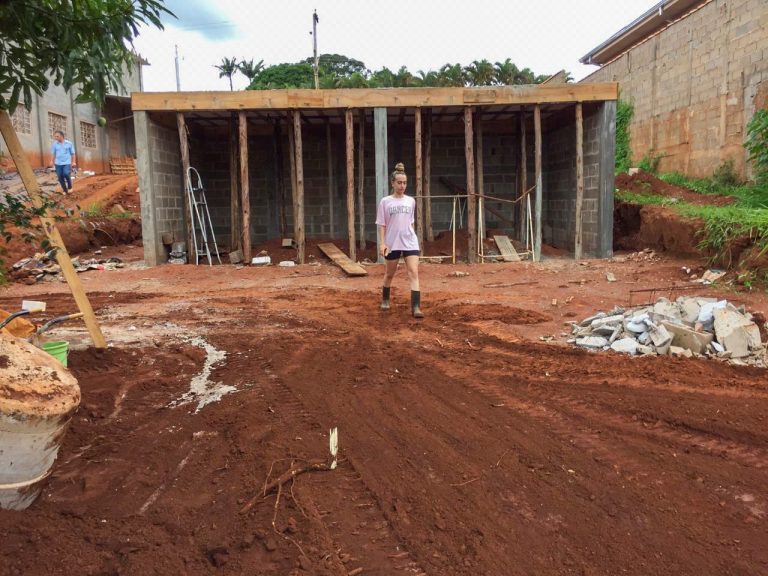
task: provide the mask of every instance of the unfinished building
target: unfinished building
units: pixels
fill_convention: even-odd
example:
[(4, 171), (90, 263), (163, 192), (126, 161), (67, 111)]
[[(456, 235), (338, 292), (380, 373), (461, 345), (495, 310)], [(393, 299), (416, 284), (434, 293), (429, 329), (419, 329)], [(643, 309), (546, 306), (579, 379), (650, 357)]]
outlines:
[(185, 199), (185, 176), (191, 164), (203, 177), (219, 248), (240, 249), (248, 262), (254, 245), (274, 238), (291, 237), (296, 241), (299, 262), (304, 262), (306, 238), (333, 239), (355, 259), (357, 247), (376, 240), (375, 213), (378, 201), (389, 192), (388, 175), (396, 161), (404, 161), (409, 177), (409, 194), (417, 197), (417, 232), (423, 244), (448, 229), (464, 228), (469, 262), (483, 259), (481, 236), (491, 230), (511, 236), (539, 260), (542, 243), (572, 252), (576, 256), (610, 257), (612, 253), (615, 130), (617, 84), (606, 84), (463, 88), (424, 88), (337, 90), (296, 90), (134, 94), (132, 100), (137, 146), (146, 263), (153, 265), (166, 262), (168, 238), (190, 242), (190, 215)]

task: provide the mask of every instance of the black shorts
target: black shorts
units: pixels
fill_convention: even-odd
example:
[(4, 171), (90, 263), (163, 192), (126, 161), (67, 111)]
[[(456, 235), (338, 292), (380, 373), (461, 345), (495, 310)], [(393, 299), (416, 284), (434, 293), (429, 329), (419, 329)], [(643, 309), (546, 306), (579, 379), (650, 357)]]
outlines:
[(402, 257), (404, 258), (410, 256), (420, 256), (420, 250), (393, 250), (388, 253), (385, 257), (386, 260), (398, 260)]

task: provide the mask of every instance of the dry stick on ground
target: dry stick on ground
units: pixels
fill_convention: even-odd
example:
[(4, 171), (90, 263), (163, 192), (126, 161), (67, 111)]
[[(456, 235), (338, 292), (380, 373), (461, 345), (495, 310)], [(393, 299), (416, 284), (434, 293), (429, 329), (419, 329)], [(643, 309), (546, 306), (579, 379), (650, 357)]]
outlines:
[(296, 468), (292, 467), (276, 479), (265, 486), (262, 493), (251, 498), (240, 510), (240, 514), (245, 514), (257, 503), (260, 497), (264, 497), (276, 488), (281, 488), (283, 484), (303, 473), (314, 471), (328, 471), (331, 469), (329, 464), (325, 462), (315, 462)]
[(474, 478), (461, 483), (455, 484), (450, 484), (450, 486), (454, 487), (458, 487), (470, 484), (478, 480), (480, 480), (480, 477), (476, 477)]

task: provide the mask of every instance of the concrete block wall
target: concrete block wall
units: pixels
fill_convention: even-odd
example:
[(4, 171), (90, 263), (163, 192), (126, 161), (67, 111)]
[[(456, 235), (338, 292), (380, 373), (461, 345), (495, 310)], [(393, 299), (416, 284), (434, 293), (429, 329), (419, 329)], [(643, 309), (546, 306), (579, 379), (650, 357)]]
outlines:
[(631, 128), (633, 160), (637, 163), (646, 154), (665, 154), (660, 167), (665, 171), (678, 171), (699, 177), (708, 177), (724, 161), (731, 160), (740, 176), (749, 176), (751, 171), (743, 145), (747, 124), (761, 104), (760, 95), (768, 93), (768, 3), (764, 0), (710, 0), (695, 11), (604, 66), (582, 82), (619, 81), (622, 98), (634, 104), (635, 112)]
[[(575, 241), (576, 180), (576, 137), (575, 108), (553, 118), (543, 127), (542, 142), (543, 197), (542, 216), (542, 239), (544, 243), (573, 252)], [(612, 232), (603, 230), (605, 223), (601, 221), (601, 156), (604, 152), (601, 140), (601, 115), (603, 104), (595, 105), (584, 104), (583, 111), (584, 192), (582, 206), (582, 247), (585, 255), (602, 256), (601, 236)]]

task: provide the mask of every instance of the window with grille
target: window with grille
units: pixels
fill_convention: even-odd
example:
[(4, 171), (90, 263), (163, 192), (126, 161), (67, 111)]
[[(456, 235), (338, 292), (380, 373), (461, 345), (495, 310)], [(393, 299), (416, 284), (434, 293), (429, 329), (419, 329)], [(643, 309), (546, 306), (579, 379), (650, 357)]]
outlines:
[(80, 124), (81, 146), (88, 148), (96, 148), (96, 126), (93, 124), (81, 121)]
[(66, 116), (61, 115), (50, 112), (48, 114), (48, 122), (50, 137), (53, 138), (53, 136), (56, 131), (60, 131), (66, 134), (67, 120)]
[(32, 134), (31, 126), (30, 113), (22, 102), (19, 103), (11, 118), (13, 127), (18, 134)]

